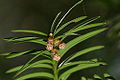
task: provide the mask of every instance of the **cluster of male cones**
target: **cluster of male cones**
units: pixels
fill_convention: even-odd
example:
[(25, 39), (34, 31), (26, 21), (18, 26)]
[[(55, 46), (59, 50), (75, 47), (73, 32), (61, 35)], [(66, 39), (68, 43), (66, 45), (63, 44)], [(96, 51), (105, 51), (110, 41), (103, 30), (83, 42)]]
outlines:
[(62, 58), (61, 57), (58, 52), (60, 49), (64, 49), (66, 45), (63, 41), (62, 43), (59, 39), (54, 39), (53, 34), (54, 33), (50, 33), (49, 36), (47, 43), (46, 49), (50, 51), (52, 55), (53, 60), (58, 61)]

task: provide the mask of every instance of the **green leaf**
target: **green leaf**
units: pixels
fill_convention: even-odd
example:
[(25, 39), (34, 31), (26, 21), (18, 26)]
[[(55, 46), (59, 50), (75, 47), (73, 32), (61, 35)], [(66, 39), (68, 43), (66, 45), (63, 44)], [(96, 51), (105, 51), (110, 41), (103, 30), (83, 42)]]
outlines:
[(69, 74), (63, 78), (61, 79), (63, 80), (67, 80), (69, 78), (70, 74)]
[[(15, 54), (16, 55), (17, 53), (21, 53), (21, 52), (16, 52), (16, 53), (13, 52), (13, 53), (12, 52), (8, 52), (8, 53), (0, 53), (0, 56), (7, 56), (10, 55), (10, 56)], [(38, 54), (41, 53), (42, 51), (35, 51), (33, 50), (33, 51), (31, 49), (29, 54)], [(32, 53), (31, 52), (32, 51)], [(48, 53), (47, 54), (48, 55)], [(22, 56), (20, 55), (20, 56)], [(34, 51), (34, 52), (33, 52)], [(24, 55), (24, 54), (23, 55)]]
[[(98, 25), (103, 25), (98, 23), (97, 25), (96, 23), (96, 26), (91, 24), (90, 25), (86, 25), (94, 21), (99, 18), (100, 18), (100, 16), (96, 16), (98, 17), (91, 18), (77, 25), (68, 31), (63, 34), (65, 35), (70, 34), (76, 32), (90, 28), (100, 26)], [(63, 40), (68, 36), (62, 36), (64, 37), (60, 40)], [(103, 24), (105, 24), (104, 22)], [(82, 28), (82, 29), (81, 30), (81, 28)]]
[(58, 28), (54, 34), (55, 35), (67, 26), (72, 23), (76, 23), (88, 17), (86, 16), (81, 16), (83, 17), (79, 17), (68, 22), (64, 24), (59, 28)]
[(42, 53), (41, 55), (46, 55), (50, 57), (51, 57), (51, 53), (47, 50), (43, 50), (39, 51), (40, 50), (36, 51), (32, 50), (35, 51), (29, 54), (33, 54), (36, 55)]
[(49, 31), (53, 32), (53, 28), (55, 24), (55, 23), (59, 16), (60, 16), (61, 12), (59, 12), (56, 16), (54, 20), (53, 21), (51, 28), (51, 30)]
[(94, 36), (106, 30), (106, 28), (101, 28), (103, 29), (99, 29), (88, 33), (80, 36), (72, 40), (67, 43), (65, 49), (59, 50), (59, 52), (57, 52), (61, 54), (62, 57), (69, 49), (70, 49), (81, 42)]
[(5, 40), (9, 42), (19, 42), (24, 41), (31, 40), (39, 38), (40, 37), (24, 37), (20, 38), (16, 38), (4, 39)]
[(27, 67), (29, 67), (29, 64), (34, 60), (40, 56), (44, 54), (44, 52), (45, 52), (47, 51), (43, 51), (39, 54), (38, 54), (29, 60), (20, 70), (16, 73), (15, 78), (17, 76), (26, 70)]
[(51, 55), (51, 54), (48, 50), (44, 50), (42, 53), (46, 55), (52, 56)]
[(107, 23), (103, 22), (105, 23), (96, 23), (83, 26), (84, 25), (77, 27), (77, 28), (72, 30), (72, 32), (76, 32), (80, 31), (91, 28), (104, 25)]
[[(36, 62), (29, 64), (29, 67), (26, 68), (26, 70), (30, 68), (40, 67), (41, 64), (46, 64), (47, 63), (47, 64), (52, 64), (52, 61), (51, 60), (47, 60), (47, 59), (45, 60), (36, 61)], [(11, 69), (7, 71), (6, 71), (6, 73), (12, 73), (13, 72), (19, 71), (24, 65), (18, 66)], [(46, 67), (45, 65), (42, 65), (41, 67), (43, 67), (43, 68), (48, 68), (49, 67), (49, 68), (52, 68), (50, 66), (47, 65)], [(39, 66), (36, 66), (36, 65), (39, 65)], [(45, 66), (45, 67), (42, 66)], [(48, 67), (47, 67), (48, 66)]]
[(92, 64), (96, 62), (94, 62), (90, 60), (91, 61), (78, 61), (66, 63), (59, 67), (59, 70), (61, 70), (68, 67), (76, 65), (87, 64)]
[(91, 47), (80, 51), (72, 55), (66, 62), (68, 62), (76, 58), (77, 57), (81, 56), (82, 55), (90, 52), (93, 51), (104, 48), (104, 46), (93, 46), (95, 47)]
[[(0, 56), (8, 56), (6, 58), (15, 58), (15, 57), (18, 57), (23, 55), (29, 53), (29, 54), (34, 54), (35, 56), (36, 54), (40, 54), (42, 52), (42, 54), (41, 55), (44, 55), (45, 54), (45, 55), (51, 56), (50, 52), (46, 50), (43, 52), (42, 50), (41, 51), (35, 51), (33, 50), (33, 51), (32, 50), (23, 51), (23, 52), (8, 52), (8, 53), (1, 53)], [(34, 52), (33, 52), (34, 51)]]
[(16, 80), (25, 80), (30, 78), (34, 78), (39, 77), (37, 78), (42, 77), (53, 78), (53, 75), (51, 73), (45, 72), (38, 72), (34, 73), (28, 74), (19, 78), (15, 79)]
[(14, 42), (21, 43), (30, 42), (44, 45), (47, 45), (47, 41), (46, 43), (43, 39), (39, 39), (39, 37), (23, 37), (21, 38), (16, 38), (4, 39), (5, 40), (9, 42)]
[(43, 39), (37, 39), (33, 40), (25, 41), (26, 42), (30, 42), (39, 44), (46, 45), (47, 45), (47, 41), (46, 43)]
[(5, 56), (10, 55), (9, 51), (8, 53), (0, 53), (0, 56)]
[(109, 77), (112, 76), (107, 73), (104, 73), (104, 77)]
[(33, 30), (12, 30), (12, 32), (19, 32), (32, 33), (37, 34), (45, 36), (46, 36), (48, 35), (44, 33), (39, 31)]
[(74, 35), (75, 36), (80, 34), (74, 33), (69, 33), (67, 34), (61, 35), (56, 37), (55, 39), (58, 39), (69, 36)]
[(96, 74), (95, 73), (93, 77), (96, 79), (98, 79), (102, 80), (102, 78)]
[(104, 75), (105, 79), (110, 80), (117, 80), (109, 74), (107, 73), (102, 74)]
[[(52, 69), (52, 66), (47, 64), (40, 64), (34, 65), (32, 64), (30, 65), (26, 68), (22, 69), (25, 71), (29, 69), (36, 68), (43, 68)], [(11, 69), (6, 72), (6, 73), (10, 73), (18, 71), (24, 66), (22, 65), (23, 66), (19, 66)]]
[(92, 80), (94, 79), (88, 78), (86, 79), (88, 80)]
[(84, 77), (81, 77), (81, 80), (88, 80)]
[(55, 33), (57, 29), (62, 22), (65, 18), (71, 11), (72, 9), (84, 1), (82, 0), (79, 1), (68, 10), (65, 14), (60, 20), (55, 29), (54, 32)]
[[(80, 25), (78, 24), (75, 29), (75, 28), (71, 30), (71, 32), (78, 32), (80, 28), (80, 29), (88, 24), (98, 19), (98, 18), (100, 18), (100, 16), (95, 17), (87, 20), (88, 20), (82, 23), (82, 24), (81, 24)], [(103, 26), (105, 23), (102, 24)], [(89, 27), (92, 27), (93, 25)], [(95, 25), (94, 25), (95, 26)], [(99, 25), (98, 26), (99, 26)]]
[(71, 74), (77, 71), (89, 68), (94, 67), (96, 67), (102, 65), (106, 65), (106, 63), (102, 62), (96, 62), (98, 63), (89, 64), (85, 64), (79, 65), (66, 71), (60, 75), (59, 79), (61, 79), (66, 76), (66, 75)]
[[(52, 66), (47, 64), (36, 64), (38, 65), (34, 65), (33, 67), (38, 68), (43, 68), (52, 69)], [(31, 68), (30, 65), (29, 67)]]
[(6, 73), (10, 73), (15, 72), (21, 69), (23, 66), (17, 66), (17, 67), (7, 70)]
[(25, 51), (17, 53), (10, 54), (10, 55), (6, 57), (8, 58), (14, 58), (25, 54), (31, 51), (32, 50), (28, 50), (26, 51)]
[(35, 54), (35, 55), (40, 53), (44, 51), (40, 50), (42, 51), (36, 51), (32, 50), (35, 51), (29, 54)]

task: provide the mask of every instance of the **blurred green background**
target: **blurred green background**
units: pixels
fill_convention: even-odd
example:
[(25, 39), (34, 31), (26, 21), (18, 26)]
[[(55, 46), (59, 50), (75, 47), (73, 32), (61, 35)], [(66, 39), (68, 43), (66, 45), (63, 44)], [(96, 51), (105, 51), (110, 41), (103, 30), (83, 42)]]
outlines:
[[(21, 45), (16, 44), (8, 43), (2, 40), (2, 38), (12, 37), (14, 36), (18, 37), (23, 36), (33, 36), (32, 34), (18, 33), (12, 33), (11, 30), (16, 29), (30, 29), (39, 30), (48, 33), (53, 20), (56, 14), (62, 10), (63, 14), (74, 4), (80, 0), (0, 0), (0, 49), (0, 53), (21, 51), (31, 49), (39, 49), (44, 48), (37, 44), (29, 43), (19, 44)], [(80, 75), (90, 76), (95, 73), (97, 73), (100, 75), (104, 72), (109, 72), (116, 80), (120, 80), (120, 0), (84, 0), (84, 2), (80, 5), (73, 9), (73, 10), (65, 20), (63, 23), (64, 23), (74, 18), (81, 16), (86, 15), (90, 17), (99, 16), (102, 18), (98, 20), (98, 22), (105, 21), (109, 24), (108, 25), (104, 27), (108, 27), (107, 31), (86, 41), (85, 41), (81, 44), (80, 44), (72, 50), (70, 51), (73, 52), (90, 46), (97, 45), (105, 45), (105, 49), (99, 50), (100, 51), (95, 51), (89, 54), (83, 56), (78, 59), (84, 60), (94, 58), (99, 58), (99, 57), (103, 59), (103, 61), (107, 62), (109, 65), (105, 67), (95, 68), (84, 70), (76, 73), (71, 76), (69, 80), (80, 80)], [(27, 62), (32, 56), (25, 56), (13, 59), (5, 59), (5, 57), (0, 56), (0, 80), (13, 80), (12, 77), (15, 74), (5, 74), (5, 71), (13, 67)], [(42, 79), (38, 79), (39, 80), (44, 80)], [(36, 79), (34, 79), (34, 80), (38, 80)]]

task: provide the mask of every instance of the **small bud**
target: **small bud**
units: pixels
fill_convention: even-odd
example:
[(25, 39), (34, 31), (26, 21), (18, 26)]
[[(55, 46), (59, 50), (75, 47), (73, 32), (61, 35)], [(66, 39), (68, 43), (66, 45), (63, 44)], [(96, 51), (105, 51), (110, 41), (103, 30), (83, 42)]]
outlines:
[(53, 49), (53, 45), (51, 44), (47, 44), (46, 49), (48, 50), (52, 50)]
[(61, 43), (59, 46), (59, 49), (64, 49), (66, 45), (65, 43)]
[(49, 36), (48, 41), (49, 44), (53, 44), (54, 40), (51, 36), (50, 38)]
[(61, 56), (57, 54), (55, 54), (53, 58), (53, 60), (58, 61), (61, 59)]
[(53, 37), (53, 33), (50, 33), (49, 36), (52, 37)]
[(61, 41), (59, 40), (54, 40), (54, 45), (57, 46), (59, 45)]
[(58, 49), (52, 49), (51, 52), (53, 55), (57, 53), (58, 51)]

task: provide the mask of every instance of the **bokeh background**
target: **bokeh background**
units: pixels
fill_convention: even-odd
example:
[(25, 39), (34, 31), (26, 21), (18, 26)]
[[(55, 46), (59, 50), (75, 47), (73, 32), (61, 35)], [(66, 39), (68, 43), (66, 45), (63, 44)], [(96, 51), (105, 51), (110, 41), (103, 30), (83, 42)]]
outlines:
[[(39, 30), (48, 33), (53, 20), (56, 14), (62, 10), (63, 14), (74, 4), (80, 0), (0, 0), (0, 49), (0, 53), (11, 52), (21, 51), (31, 49), (40, 49), (44, 47), (39, 46), (41, 45), (30, 43), (19, 44), (8, 43), (1, 39), (9, 37), (33, 36), (32, 34), (18, 33), (12, 33), (11, 30), (16, 29), (30, 29)], [(76, 73), (71, 76), (69, 80), (80, 80), (80, 75), (90, 76), (95, 73), (99, 74), (100, 75), (104, 72), (109, 72), (116, 80), (120, 80), (120, 0), (84, 0), (84, 2), (80, 5), (73, 9), (73, 10), (69, 15), (64, 21), (63, 23), (64, 23), (74, 18), (85, 15), (89, 16), (90, 18), (96, 16), (101, 16), (101, 18), (97, 21), (100, 22), (105, 21), (109, 24), (105, 27), (109, 27), (107, 31), (100, 34), (80, 44), (72, 50), (70, 51), (73, 52), (90, 46), (97, 45), (105, 45), (105, 49), (99, 50), (100, 51), (95, 51), (91, 53), (78, 58), (82, 60), (86, 59), (97, 58), (103, 58), (101, 59), (109, 64), (109, 65), (105, 67), (95, 68), (84, 70)], [(5, 74), (5, 71), (13, 67), (27, 62), (32, 56), (29, 56), (25, 55), (25, 56), (13, 59), (7, 59), (4, 57), (0, 56), (0, 80), (13, 80), (12, 77), (15, 74)], [(36, 79), (30, 79), (33, 80), (38, 80)], [(44, 80), (42, 79), (37, 79), (40, 80)]]

